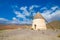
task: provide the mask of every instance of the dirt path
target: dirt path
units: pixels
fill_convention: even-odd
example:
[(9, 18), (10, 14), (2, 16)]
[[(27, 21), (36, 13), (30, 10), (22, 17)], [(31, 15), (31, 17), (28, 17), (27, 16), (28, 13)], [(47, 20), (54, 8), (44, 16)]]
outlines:
[(58, 34), (60, 34), (60, 30), (56, 31), (51, 30), (43, 31), (36, 31), (25, 29), (23, 30), (17, 29), (13, 30), (5, 30), (5, 31), (0, 33), (0, 40), (60, 40), (60, 38), (57, 37)]

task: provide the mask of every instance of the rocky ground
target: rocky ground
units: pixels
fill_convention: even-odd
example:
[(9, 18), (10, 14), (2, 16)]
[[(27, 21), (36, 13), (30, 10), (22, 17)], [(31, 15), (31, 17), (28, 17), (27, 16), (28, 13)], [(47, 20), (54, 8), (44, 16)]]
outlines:
[(38, 31), (27, 29), (21, 30), (23, 29), (19, 30), (21, 29), (15, 29), (13, 30), (5, 30), (2, 32), (0, 32), (0, 40), (60, 40), (60, 38), (57, 36), (60, 34), (60, 30), (55, 31), (53, 30), (52, 30), (48, 29), (50, 30)]

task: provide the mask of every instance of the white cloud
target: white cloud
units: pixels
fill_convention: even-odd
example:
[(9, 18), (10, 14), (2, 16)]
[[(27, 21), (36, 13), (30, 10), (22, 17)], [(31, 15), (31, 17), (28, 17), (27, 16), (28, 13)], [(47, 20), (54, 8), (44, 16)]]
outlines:
[(33, 8), (37, 8), (41, 6), (35, 5), (31, 5), (33, 6), (30, 6), (29, 10), (32, 10)]
[(24, 15), (18, 11), (14, 11), (14, 13), (16, 14), (16, 18), (17, 17), (25, 18), (25, 15)]
[(0, 23), (11, 24), (20, 24), (20, 21), (14, 17), (13, 16), (13, 20), (9, 20), (5, 18), (0, 18)]
[[(18, 21), (20, 17), (21, 18), (23, 18), (23, 21), (19, 21), (21, 24), (26, 24), (27, 22), (27, 24), (31, 23), (32, 20), (26, 18), (25, 16), (30, 16), (32, 8), (33, 9), (34, 8), (38, 8), (40, 6), (36, 5), (33, 5), (29, 7), (29, 9), (30, 11), (27, 10), (27, 6), (21, 7), (20, 6), (20, 10), (22, 10), (22, 13), (18, 12), (20, 11), (14, 11), (14, 12), (16, 15), (17, 18), (18, 16)], [(16, 20), (12, 22), (15, 23), (13, 22), (17, 23), (15, 21), (17, 20), (14, 16), (13, 20)], [(33, 16), (36, 14), (34, 11)]]
[(5, 24), (9, 24), (10, 20), (9, 20), (5, 18), (0, 18), (0, 23)]
[[(30, 13), (28, 13), (27, 9), (24, 8), (25, 7), (21, 8), (21, 10), (25, 10), (21, 13), (19, 11), (14, 11), (15, 14), (16, 14), (16, 17), (11, 18), (14, 20), (11, 23), (15, 23), (16, 24), (16, 23), (19, 23), (19, 24), (28, 24), (32, 22), (24, 16), (27, 16), (30, 15)], [(22, 21), (19, 20), (21, 18), (25, 19)], [(16, 17), (18, 17), (16, 18)]]
[[(42, 14), (45, 19), (50, 22), (54, 20), (58, 20), (60, 17), (60, 10), (56, 10), (56, 11), (52, 13), (51, 14), (52, 10), (45, 10)], [(57, 5), (56, 7), (55, 7), (50, 8), (54, 10), (59, 7), (57, 7)]]
[(45, 10), (43, 9), (47, 10), (47, 7), (43, 7), (39, 10)]
[(12, 20), (15, 21), (20, 22), (18, 21), (20, 20), (15, 17), (13, 17)]
[(31, 24), (32, 20), (30, 20), (26, 18), (25, 17), (23, 21), (21, 21), (18, 19), (14, 17), (12, 18), (13, 20), (9, 22), (12, 24)]
[[(23, 7), (22, 7), (19, 9), (23, 11), (22, 12), (18, 11), (14, 11), (14, 12), (16, 15), (16, 17), (12, 17), (12, 20), (9, 20), (4, 18), (0, 18), (0, 20), (4, 22), (4, 21), (9, 24), (31, 24), (32, 22), (33, 21), (27, 18), (26, 17), (26, 16), (30, 16), (31, 12), (34, 7), (36, 8), (40, 7), (37, 5), (33, 5), (29, 7), (29, 11), (27, 10), (27, 6)], [(50, 21), (57, 20), (60, 18), (60, 10), (57, 9), (56, 11), (51, 14), (51, 12), (57, 8), (59, 7), (57, 6), (51, 7), (52, 10), (48, 10), (47, 7), (44, 7), (39, 10), (41, 10), (45, 9), (43, 13), (42, 14), (45, 19), (50, 22)], [(34, 16), (36, 14), (34, 10), (33, 15)], [(20, 18), (23, 18), (23, 21), (20, 20)]]
[[(30, 19), (26, 18), (26, 16), (30, 16), (32, 10), (33, 11), (32, 9), (35, 8), (41, 7), (37, 5), (33, 5), (28, 8), (26, 5), (25, 7), (21, 7), (20, 10), (22, 10), (22, 12), (18, 11), (15, 10), (14, 13), (16, 14), (16, 17), (12, 17), (12, 20), (9, 20), (4, 18), (0, 18), (0, 21), (2, 21), (2, 22), (6, 22), (7, 24), (31, 24), (32, 23), (32, 20), (30, 20)], [(42, 13), (43, 16), (48, 21), (50, 22), (54, 20), (57, 20), (60, 19), (60, 10), (58, 10), (58, 9), (54, 12), (53, 11), (57, 8), (60, 8), (58, 6), (51, 7), (52, 10), (48, 10), (47, 7), (43, 7), (43, 8), (41, 8), (40, 10), (44, 10), (44, 12)], [(33, 12), (33, 17), (36, 14), (35, 11)], [(23, 21), (20, 20), (20, 18), (23, 18)], [(27, 10), (27, 9), (29, 9)], [(17, 6), (16, 7), (17, 7)], [(28, 10), (29, 10), (29, 11)], [(53, 13), (52, 13), (53, 12)], [(52, 13), (52, 14), (51, 13)]]
[(50, 9), (54, 10), (59, 7), (57, 6), (55, 6)]
[(16, 20), (16, 18), (14, 17), (11, 19)]
[(10, 21), (9, 24), (20, 24), (20, 21), (14, 20), (12, 21)]
[(26, 5), (25, 7), (21, 7), (20, 10), (23, 10), (23, 14), (26, 16), (29, 16), (30, 14), (28, 11)]
[(22, 23), (21, 21), (21, 24), (31, 24), (32, 22), (32, 20), (26, 19), (24, 19)]
[(43, 13), (41, 14), (43, 15), (45, 19), (49, 20), (51, 17), (50, 12), (51, 14), (51, 10), (47, 10)]
[(20, 20), (15, 17), (13, 17), (11, 21), (8, 22), (8, 24), (20, 24)]
[(51, 14), (52, 17), (51, 18), (52, 20), (56, 20), (60, 19), (60, 10), (56, 10), (53, 14)]
[(27, 6), (23, 7), (21, 7), (20, 10), (26, 10), (27, 8)]
[[(41, 7), (37, 5), (32, 5), (32, 7), (31, 5), (27, 11), (27, 6), (19, 8), (21, 9), (19, 10), (23, 10), (22, 14), (26, 15), (24, 16), (29, 16), (33, 10), (31, 9)], [(28, 10), (29, 10), (29, 11), (28, 12)]]
[(9, 21), (9, 20), (4, 18), (0, 18), (0, 21)]
[[(60, 17), (60, 11), (59, 13), (60, 10), (58, 10), (54, 12), (53, 11), (57, 8), (59, 7), (57, 6), (51, 7), (52, 10), (48, 10), (47, 7), (44, 7), (39, 10), (44, 10), (44, 12), (42, 14), (45, 19), (50, 22), (51, 21), (55, 20)], [(24, 11), (22, 13), (18, 12), (15, 13), (19, 15), (16, 17), (20, 17), (24, 18), (23, 22), (20, 23), (29, 23), (30, 22), (31, 24), (31, 21), (24, 16), (29, 16), (31, 12), (31, 10), (35, 7), (36, 8), (40, 7), (37, 5), (33, 5), (29, 7), (29, 11), (27, 10), (27, 6), (23, 7), (20, 8), (20, 10)], [(33, 16), (36, 14), (34, 11)], [(50, 13), (53, 12), (52, 14)], [(58, 17), (58, 15), (59, 15), (59, 16)]]

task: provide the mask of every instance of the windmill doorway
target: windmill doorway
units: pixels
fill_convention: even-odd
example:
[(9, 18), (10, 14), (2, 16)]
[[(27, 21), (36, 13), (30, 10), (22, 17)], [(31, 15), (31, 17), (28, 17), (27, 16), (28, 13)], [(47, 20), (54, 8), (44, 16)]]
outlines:
[(36, 28), (36, 23), (34, 26), (35, 30)]

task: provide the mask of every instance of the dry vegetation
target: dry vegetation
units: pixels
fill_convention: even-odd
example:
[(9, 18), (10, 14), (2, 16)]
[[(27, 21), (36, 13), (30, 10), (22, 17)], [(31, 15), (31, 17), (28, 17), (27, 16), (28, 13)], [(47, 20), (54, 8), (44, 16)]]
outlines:
[(52, 22), (51, 22), (47, 24), (47, 28), (51, 28), (51, 26), (56, 29), (60, 29), (60, 21), (54, 21)]
[(60, 38), (60, 34), (59, 34), (56, 36)]
[(19, 29), (17, 28), (23, 29), (27, 29), (25, 28), (29, 29), (32, 27), (29, 25), (5, 25), (1, 24), (3, 25), (0, 24), (0, 30), (11, 29)]
[[(57, 34), (60, 34), (60, 30), (56, 31), (52, 30), (48, 30), (38, 31), (27, 29), (22, 30), (24, 29), (15, 29), (13, 30), (6, 30), (0, 33), (0, 40), (60, 40), (60, 36)], [(57, 36), (58, 36), (58, 37), (57, 38)]]
[[(6, 25), (0, 24), (0, 30), (11, 29), (19, 29), (17, 28), (24, 29), (31, 29), (31, 25)], [(47, 24), (47, 28), (50, 29), (51, 27), (52, 26), (52, 27), (56, 29), (60, 29), (60, 21), (54, 21), (52, 22), (51, 22)], [(50, 26), (50, 25), (51, 25), (51, 26)]]
[[(55, 28), (59, 30), (55, 31), (50, 29), (42, 31), (38, 30), (40, 31), (36, 31), (32, 29), (31, 30), (31, 25), (0, 25), (0, 40), (60, 40), (60, 29), (59, 31), (60, 27), (60, 21), (55, 21), (47, 24), (47, 28), (51, 28), (49, 24), (50, 24)], [(7, 30), (3, 30), (3, 29), (7, 29)], [(8, 29), (9, 29), (10, 30), (8, 30)], [(13, 29), (15, 30), (12, 30)]]

